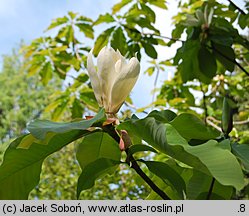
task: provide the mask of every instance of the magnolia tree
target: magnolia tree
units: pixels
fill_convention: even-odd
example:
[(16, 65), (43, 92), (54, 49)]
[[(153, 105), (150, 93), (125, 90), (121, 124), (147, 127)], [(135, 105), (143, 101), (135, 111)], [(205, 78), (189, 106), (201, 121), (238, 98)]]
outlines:
[[(249, 18), (248, 14), (249, 4), (245, 3), (245, 8), (240, 8), (230, 0), (223, 4), (210, 0), (178, 1), (179, 13), (172, 18), (174, 26), (171, 36), (162, 35), (155, 26), (156, 16), (153, 8), (158, 7), (167, 12), (167, 3), (163, 0), (123, 0), (112, 7), (112, 13), (101, 14), (95, 22), (90, 18), (70, 12), (65, 16), (52, 21), (47, 30), (54, 29), (58, 30), (56, 36), (45, 36), (34, 40), (25, 50), (25, 56), (27, 60), (26, 69), (30, 74), (39, 74), (44, 85), (49, 85), (50, 80), (57, 75), (62, 79), (73, 78), (72, 84), (68, 85), (66, 89), (53, 95), (54, 101), (46, 108), (52, 112), (52, 120), (33, 120), (27, 127), (29, 133), (18, 138), (11, 143), (5, 152), (3, 161), (0, 167), (0, 199), (27, 199), (31, 190), (39, 183), (42, 164), (46, 157), (77, 140), (76, 157), (82, 172), (78, 179), (76, 194), (78, 198), (83, 191), (93, 187), (96, 180), (112, 174), (121, 165), (134, 170), (151, 190), (148, 199), (233, 199), (247, 196), (249, 164), (248, 125), (248, 82), (249, 78), (248, 65), (249, 58), (248, 53), (249, 43), (246, 36), (241, 35), (242, 30), (248, 28)], [(146, 107), (136, 109), (128, 95), (137, 81), (140, 70), (140, 61), (145, 58), (151, 58), (149, 67), (145, 72), (149, 75), (156, 73), (156, 84), (159, 73), (171, 66), (175, 71), (174, 76), (163, 83), (156, 99), (148, 107), (155, 107), (153, 111), (147, 114)], [(162, 46), (166, 50), (172, 46), (178, 46), (176, 54), (169, 59), (159, 61), (156, 46)], [(92, 48), (85, 45), (84, 38), (94, 39), (94, 29), (103, 22), (110, 26), (96, 37)], [(142, 119), (123, 111), (124, 116), (117, 113), (123, 104), (128, 105), (137, 112), (143, 112), (147, 115)], [(65, 112), (70, 112), (72, 120), (68, 122), (58, 122)], [(199, 101), (194, 98), (193, 92), (203, 95)], [(94, 66), (92, 55), (97, 56), (97, 67)], [(140, 152), (152, 152), (145, 156)], [(120, 175), (126, 175), (125, 171)]]

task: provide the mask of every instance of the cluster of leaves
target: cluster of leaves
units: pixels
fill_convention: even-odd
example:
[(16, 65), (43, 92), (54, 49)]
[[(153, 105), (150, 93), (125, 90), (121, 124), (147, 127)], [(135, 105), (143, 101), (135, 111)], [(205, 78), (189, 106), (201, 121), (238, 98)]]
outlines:
[(89, 80), (88, 76), (84, 71), (86, 63), (86, 54), (90, 51), (89, 47), (85, 45), (85, 41), (80, 40), (81, 37), (85, 40), (89, 39), (93, 39), (93, 26), (92, 28), (93, 21), (89, 18), (77, 14), (72, 12), (68, 12), (68, 15), (54, 20), (47, 29), (47, 31), (52, 30), (56, 31), (56, 35), (54, 37), (50, 36), (46, 36), (35, 39), (31, 44), (24, 49), (25, 57), (27, 60), (26, 67), (30, 75), (39, 74), (44, 85), (47, 85), (56, 74), (60, 79), (69, 81), (73, 78), (73, 85), (69, 86), (65, 91), (57, 91), (52, 95), (53, 101), (47, 108), (46, 111), (53, 111), (52, 116), (52, 120), (58, 120), (67, 112), (71, 113), (71, 118), (80, 118), (85, 109), (89, 109), (97, 111), (98, 107), (92, 90), (89, 86)]
[[(142, 151), (153, 151), (162, 159), (158, 161), (153, 161), (140, 158), (135, 158), (138, 162), (146, 165), (156, 185), (160, 187), (170, 199), (200, 199), (209, 196), (213, 199), (229, 199), (235, 194), (235, 189), (240, 190), (245, 186), (244, 178), (242, 169), (248, 171), (249, 164), (246, 156), (249, 152), (249, 145), (239, 145), (221, 137), (219, 132), (205, 126), (199, 118), (191, 114), (185, 114), (177, 115), (171, 111), (152, 111), (145, 119), (139, 119), (135, 116), (118, 125), (116, 129), (105, 123), (105, 114), (103, 108), (93, 119), (62, 123), (37, 120), (31, 123), (27, 129), (31, 132), (13, 141), (5, 153), (4, 159), (0, 169), (0, 195), (1, 199), (27, 199), (29, 192), (38, 184), (43, 161), (47, 156), (74, 141), (79, 139), (76, 155), (82, 171), (79, 177), (77, 187), (77, 198), (82, 191), (93, 187), (95, 180), (101, 178), (105, 174), (113, 174), (119, 164), (130, 164), (122, 161), (118, 143), (113, 134), (117, 130), (127, 130), (135, 142), (127, 151), (127, 158)], [(211, 179), (215, 177), (215, 184), (212, 193), (208, 194)], [(154, 191), (147, 198), (160, 198)], [(142, 140), (146, 141), (149, 145), (142, 144)], [(238, 158), (243, 165), (241, 170)]]
[[(172, 39), (169, 43), (169, 46), (179, 40), (185, 32), (187, 36), (186, 41), (182, 41), (182, 46), (178, 49), (175, 57), (170, 60), (172, 66), (176, 66), (177, 71), (172, 79), (165, 81), (158, 96), (158, 100), (165, 100), (168, 105), (180, 111), (185, 111), (192, 112), (201, 108), (202, 117), (209, 123), (221, 129), (221, 124), (222, 104), (223, 98), (227, 95), (231, 98), (236, 107), (234, 117), (237, 122), (232, 134), (234, 138), (244, 144), (248, 138), (248, 98), (247, 91), (249, 82), (248, 69), (248, 41), (246, 36), (241, 36), (236, 28), (239, 26), (244, 30), (248, 26), (248, 22), (244, 21), (248, 18), (248, 2), (245, 6), (247, 13), (240, 9), (232, 2), (228, 5), (220, 4), (215, 1), (204, 2), (202, 1), (192, 1), (192, 4), (184, 3), (178, 5), (183, 10), (174, 17), (175, 28), (172, 32)], [(194, 99), (194, 95), (200, 95), (198, 100)], [(194, 80), (193, 83), (188, 81)]]
[[(154, 46), (159, 45), (166, 45), (166, 43), (161, 39), (154, 36), (155, 35), (159, 35), (160, 31), (154, 27), (156, 20), (156, 13), (148, 6), (153, 5), (162, 9), (167, 9), (165, 1), (159, 1), (143, 0), (137, 1), (127, 0), (123, 0), (119, 3), (118, 3), (112, 7), (112, 14), (108, 13), (104, 15), (100, 15), (94, 23), (95, 26), (102, 23), (106, 23), (112, 25), (112, 26), (107, 29), (100, 34), (95, 41), (93, 53), (96, 55), (98, 54), (101, 48), (109, 43), (115, 49), (119, 49), (122, 54), (131, 57), (135, 55), (140, 59), (141, 57), (141, 48), (143, 48), (146, 54), (153, 59), (157, 59), (157, 52)], [(128, 4), (130, 7), (126, 8)], [(150, 32), (148, 34), (145, 32)]]
[[(58, 200), (58, 199), (65, 200), (75, 200), (76, 198), (77, 179), (81, 172), (79, 165), (75, 158), (75, 146), (79, 146), (81, 141), (80, 139), (78, 144), (72, 144), (68, 145), (59, 151), (51, 155), (45, 159), (42, 168), (39, 184), (30, 192), (29, 199), (36, 199), (43, 200), (41, 199)], [(124, 200), (128, 195), (130, 199), (144, 199), (148, 195), (150, 191), (148, 187), (142, 183), (142, 181), (139, 176), (135, 175), (134, 171), (129, 172), (125, 166), (120, 165), (113, 175), (108, 175), (96, 181), (94, 187), (84, 191), (80, 196), (79, 199), (103, 200), (111, 199)], [(83, 151), (81, 146), (79, 151)]]
[[(23, 55), (16, 50), (11, 56), (4, 56), (3, 63), (3, 67), (0, 78), (1, 98), (1, 128), (0, 163), (2, 163), (5, 150), (6, 150), (10, 141), (21, 134), (27, 133), (26, 127), (27, 123), (36, 118), (51, 118), (49, 112), (45, 112), (48, 108), (44, 108), (52, 101), (50, 96), (56, 89), (60, 90), (61, 84), (58, 79), (52, 79), (49, 86), (44, 87), (38, 76), (28, 76), (27, 72), (23, 67)], [(50, 156), (44, 161), (41, 174), (41, 182), (30, 192), (29, 199), (76, 199), (75, 189), (76, 189), (77, 178), (80, 173), (80, 169), (75, 159), (75, 145), (69, 145), (60, 151)], [(139, 177), (133, 178), (134, 172), (126, 172), (126, 175), (120, 175), (126, 170), (121, 167), (114, 176), (107, 177), (96, 183), (94, 188), (88, 190), (81, 194), (80, 199), (125, 199), (129, 193), (130, 199), (145, 198), (148, 193), (148, 189), (142, 185)], [(62, 117), (67, 118), (65, 112)], [(112, 195), (115, 191), (115, 196)]]
[[(176, 55), (174, 58), (174, 66), (176, 64), (181, 75), (183, 82), (186, 82), (194, 79), (198, 79), (203, 83), (209, 84), (217, 73), (222, 74), (227, 70), (228, 71), (233, 72), (236, 64), (239, 64), (236, 59), (235, 51), (232, 46), (235, 44), (239, 44), (247, 49), (249, 48), (249, 42), (239, 34), (238, 30), (234, 28), (232, 24), (240, 13), (234, 12), (234, 8), (226, 10), (234, 14), (230, 22), (220, 12), (225, 6), (214, 1), (205, 4), (204, 2), (198, 1), (202, 3), (200, 8), (195, 8), (195, 14), (191, 15), (187, 14), (187, 18), (178, 22), (175, 31), (180, 29), (183, 33), (186, 29), (187, 39), (178, 50)], [(220, 65), (218, 71), (217, 60)]]

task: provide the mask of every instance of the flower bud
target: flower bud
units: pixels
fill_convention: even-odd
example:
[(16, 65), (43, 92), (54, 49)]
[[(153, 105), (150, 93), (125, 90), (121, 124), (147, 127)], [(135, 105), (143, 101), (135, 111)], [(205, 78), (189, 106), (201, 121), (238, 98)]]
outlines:
[(92, 50), (89, 54), (87, 60), (87, 67), (90, 79), (95, 96), (98, 103), (100, 107), (104, 107), (106, 112), (112, 114), (116, 114), (134, 86), (138, 78), (140, 70), (140, 64), (137, 58), (133, 57), (127, 62), (125, 58), (122, 56), (118, 50), (116, 52), (113, 48), (104, 46), (101, 50), (97, 58), (97, 71), (95, 68), (92, 58)]

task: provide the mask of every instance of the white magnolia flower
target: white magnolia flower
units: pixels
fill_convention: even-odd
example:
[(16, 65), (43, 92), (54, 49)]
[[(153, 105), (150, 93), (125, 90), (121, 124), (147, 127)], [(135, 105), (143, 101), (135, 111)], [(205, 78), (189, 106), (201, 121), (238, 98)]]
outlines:
[(122, 56), (118, 50), (116, 52), (113, 48), (104, 46), (101, 50), (98, 55), (97, 60), (97, 71), (95, 68), (92, 58), (92, 50), (89, 54), (87, 60), (87, 67), (90, 79), (94, 93), (100, 107), (104, 107), (106, 112), (106, 113), (113, 114), (117, 113), (121, 106), (132, 89), (137, 81), (140, 70), (140, 64), (137, 58), (133, 57), (127, 62), (125, 58)]

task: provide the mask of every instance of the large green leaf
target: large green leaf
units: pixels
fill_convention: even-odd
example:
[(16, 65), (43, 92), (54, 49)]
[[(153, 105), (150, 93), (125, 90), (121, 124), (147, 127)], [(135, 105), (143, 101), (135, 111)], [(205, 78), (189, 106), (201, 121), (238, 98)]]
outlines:
[(46, 121), (36, 121), (30, 124), (31, 125), (30, 130), (33, 134), (29, 134), (21, 137), (12, 142), (4, 154), (4, 160), (0, 167), (0, 199), (27, 199), (29, 193), (38, 183), (43, 160), (49, 155), (59, 150), (66, 145), (91, 132), (91, 131), (86, 130), (91, 126), (105, 119), (105, 114), (103, 108), (95, 117), (89, 120), (83, 120), (78, 122), (62, 123), (57, 123)]
[(235, 63), (234, 65), (235, 59), (235, 54), (233, 48), (226, 46), (224, 46), (220, 44), (213, 43), (213, 52), (216, 57), (223, 65), (228, 71), (232, 72), (234, 71)]
[(105, 174), (114, 172), (116, 167), (114, 165), (118, 164), (120, 160), (121, 154), (118, 144), (115, 140), (106, 133), (102, 132), (96, 132), (84, 137), (82, 143), (79, 144), (76, 155), (77, 159), (78, 160), (82, 170), (82, 172), (78, 180), (77, 193), (78, 198), (82, 190), (88, 189), (94, 186), (94, 182), (99, 178)]
[(65, 133), (56, 134), (54, 133), (49, 133), (45, 138), (44, 143), (38, 140), (30, 134), (21, 137), (12, 142), (8, 148), (5, 153), (3, 162), (0, 167), (0, 199), (27, 199), (30, 191), (38, 184), (40, 176), (42, 161), (49, 155), (59, 150), (64, 146), (79, 138), (90, 132), (83, 130), (73, 130)]
[(138, 152), (150, 151), (156, 153), (158, 152), (153, 148), (147, 145), (141, 144), (134, 144), (136, 145), (132, 145), (128, 150), (128, 157), (133, 154), (137, 153)]
[(199, 62), (200, 70), (204, 75), (212, 79), (215, 75), (217, 70), (217, 66), (215, 57), (211, 53), (205, 46), (201, 46), (201, 47), (198, 53), (198, 58)]
[(199, 70), (199, 68), (197, 60), (197, 54), (199, 50), (200, 46), (200, 45), (199, 41), (187, 40), (182, 49), (178, 49), (179, 55), (182, 54), (182, 62), (180, 70), (181, 75), (183, 82), (186, 82), (195, 78), (195, 72)]
[(183, 82), (186, 82), (192, 80), (196, 78), (205, 83), (209, 84), (211, 80), (211, 78), (201, 71), (199, 62), (198, 57), (198, 56), (201, 46), (199, 39), (197, 40), (192, 40), (188, 39), (184, 44), (182, 48), (178, 49), (176, 58), (174, 63), (178, 61), (181, 57), (182, 61), (179, 68)]
[(183, 139), (177, 131), (170, 124), (166, 124), (166, 135), (169, 145), (174, 146), (180, 144), (184, 149), (188, 153), (194, 156), (199, 159), (202, 164), (206, 166), (208, 170), (215, 179), (224, 185), (233, 186), (239, 190), (243, 188), (244, 184), (243, 174), (239, 164), (237, 160), (234, 155), (230, 151), (230, 147), (229, 143), (218, 143), (217, 141), (211, 140), (201, 145), (195, 146), (191, 146), (185, 141)]
[(217, 138), (220, 134), (220, 132), (210, 127), (205, 126), (204, 122), (196, 116), (192, 114), (187, 113), (183, 113), (176, 117), (171, 123), (174, 127), (180, 134), (183, 137), (188, 140), (195, 139), (203, 140), (207, 140)]
[(120, 162), (105, 158), (101, 158), (87, 165), (83, 170), (78, 180), (77, 191), (77, 196), (78, 198), (81, 192), (82, 191), (88, 189), (94, 186), (94, 184), (95, 180), (108, 173), (113, 172), (113, 171), (115, 168)]
[(159, 111), (155, 110), (151, 112), (150, 112), (148, 116), (149, 117), (153, 117), (157, 120), (164, 123), (167, 123), (171, 121), (177, 116), (173, 111), (169, 110), (165, 110)]
[(105, 118), (105, 114), (104, 109), (101, 109), (99, 113), (93, 118), (89, 120), (84, 120), (66, 123), (58, 122), (53, 122), (46, 120), (36, 120), (32, 122), (28, 125), (28, 129), (32, 135), (38, 139), (44, 139), (46, 135), (48, 132), (63, 133), (75, 129), (84, 130), (92, 126), (92, 125), (104, 120)]
[(249, 145), (247, 144), (240, 144), (234, 143), (232, 146), (232, 151), (237, 157), (241, 162), (243, 165), (244, 169), (248, 172), (249, 172)]
[[(193, 170), (193, 174), (189, 181), (187, 185), (187, 199), (195, 200), (198, 199), (207, 199), (208, 194), (211, 186), (212, 181), (212, 177), (205, 174), (196, 170)], [(212, 193), (210, 197), (210, 199), (230, 199), (232, 195), (233, 189), (231, 186), (224, 186), (219, 183), (220, 182), (215, 181), (213, 186)]]
[(90, 163), (100, 158), (105, 158), (115, 160), (117, 161), (120, 160), (121, 154), (118, 143), (110, 136), (106, 133), (102, 132), (98, 132), (90, 134), (88, 136), (84, 137), (82, 141), (78, 146), (76, 154), (77, 160), (78, 160), (81, 167), (83, 169)]
[(144, 163), (145, 163), (149, 170), (157, 176), (161, 178), (161, 179), (165, 181), (176, 190), (179, 196), (182, 200), (184, 197), (184, 192), (186, 192), (186, 186), (184, 181), (180, 175), (172, 168), (167, 164), (162, 162), (153, 161), (149, 161), (139, 160)]
[[(201, 145), (195, 146), (190, 146), (187, 141), (183, 138), (173, 126), (169, 124), (163, 124), (157, 121), (153, 117), (149, 117), (144, 119), (132, 119), (123, 123), (119, 125), (118, 129), (123, 129), (134, 135), (139, 137), (154, 147), (163, 152), (178, 160), (183, 162), (193, 167), (202, 172), (215, 177), (221, 184), (226, 185), (232, 185), (237, 189), (241, 189), (244, 185), (243, 175), (239, 164), (234, 155), (228, 149), (224, 148), (224, 145), (220, 146), (217, 141), (211, 140)], [(189, 128), (190, 123), (185, 126)]]

